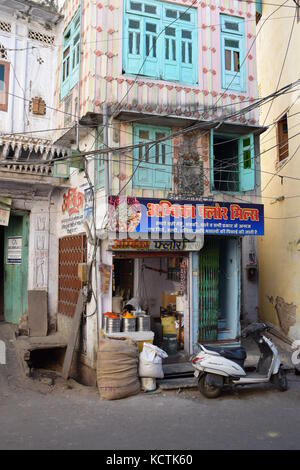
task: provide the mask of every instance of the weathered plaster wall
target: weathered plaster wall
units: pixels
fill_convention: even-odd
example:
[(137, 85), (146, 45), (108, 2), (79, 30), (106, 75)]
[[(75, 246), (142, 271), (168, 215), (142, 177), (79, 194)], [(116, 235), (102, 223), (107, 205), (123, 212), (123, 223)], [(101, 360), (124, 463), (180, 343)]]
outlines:
[[(54, 98), (55, 80), (53, 72), (56, 68), (57, 60), (56, 52), (57, 48), (53, 45), (29, 38), (29, 29), (54, 38), (56, 31), (43, 28), (40, 24), (33, 22), (28, 22), (20, 18), (1, 12), (1, 20), (11, 26), (11, 32), (0, 30), (0, 44), (7, 48), (7, 60), (10, 64), (10, 70), (8, 112), (4, 112), (0, 111), (0, 132), (7, 133), (42, 130), (46, 130), (35, 135), (36, 141), (40, 138), (51, 138), (51, 133), (46, 132), (51, 126), (53, 115)], [(29, 108), (29, 101), (36, 96), (42, 98), (45, 102), (47, 107), (45, 116), (36, 116), (32, 114)]]
[[(300, 233), (298, 200), (299, 190), (299, 138), (297, 137), (299, 121), (300, 104), (298, 98), (300, 92), (296, 90), (291, 93), (285, 95), (274, 101), (269, 112), (269, 105), (263, 106), (261, 114), (261, 123), (269, 124), (270, 128), (261, 138), (262, 194), (265, 207), (265, 237), (258, 239), (259, 259), (259, 311), (260, 317), (274, 324), (283, 334), (295, 339), (300, 338), (300, 256), (299, 243)], [(279, 11), (273, 15), (274, 21), (267, 21), (264, 26), (264, 34), (258, 37), (258, 76), (261, 95), (265, 96), (276, 89), (278, 79), (285, 56), (294, 17), (280, 18), (284, 15)], [(281, 79), (279, 88), (299, 78), (300, 74), (300, 64), (298, 59), (297, 50), (300, 38), (300, 31), (296, 22)], [(288, 112), (289, 150), (289, 158), (279, 163), (277, 148), (269, 149), (277, 144), (276, 133), (276, 127), (272, 124), (286, 112)], [(273, 7), (264, 4), (262, 21), (273, 11)], [(280, 172), (280, 175), (292, 176), (297, 179), (273, 177), (269, 173)], [(284, 200), (275, 200), (284, 196)]]

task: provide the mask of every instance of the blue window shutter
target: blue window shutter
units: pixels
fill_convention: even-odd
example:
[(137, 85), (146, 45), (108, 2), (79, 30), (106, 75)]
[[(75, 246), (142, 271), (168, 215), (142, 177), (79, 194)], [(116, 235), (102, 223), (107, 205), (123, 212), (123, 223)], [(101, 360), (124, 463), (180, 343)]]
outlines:
[(249, 135), (241, 137), (239, 140), (239, 191), (249, 191), (254, 189), (255, 183), (255, 161), (254, 142), (254, 138), (253, 134), (249, 134)]
[(260, 15), (262, 15), (262, 0), (256, 0), (256, 12)]
[(162, 142), (155, 144), (152, 142), (163, 138), (171, 133), (170, 129), (161, 128), (157, 128), (150, 126), (134, 126), (133, 136), (134, 138), (134, 144), (142, 143), (145, 142), (145, 146), (139, 148), (135, 148), (133, 152), (133, 187), (148, 188), (170, 189), (172, 185), (172, 151), (170, 141)]
[(145, 61), (143, 67), (143, 74), (147, 76), (155, 77), (159, 76), (159, 59), (161, 52), (161, 38), (158, 39), (158, 34), (160, 31), (159, 22), (151, 19), (144, 19), (144, 28), (143, 35), (144, 49), (144, 53)]
[(80, 18), (79, 14), (76, 14), (64, 33), (63, 40), (62, 60), (61, 73), (61, 80), (60, 95), (61, 101), (65, 97), (74, 86), (78, 83), (79, 79), (79, 64), (80, 60), (79, 56), (80, 50), (80, 37), (81, 33), (80, 26)]
[[(157, 143), (153, 149), (154, 159), (153, 157), (154, 162), (152, 172), (153, 170), (153, 187), (158, 188), (171, 189), (172, 185), (172, 139)], [(154, 140), (160, 140), (166, 137), (170, 132), (156, 131), (154, 134)]]
[(143, 56), (143, 36), (142, 32), (143, 28), (143, 19), (139, 17), (135, 17), (132, 15), (128, 15), (125, 22), (127, 34), (126, 35), (124, 53), (125, 54), (126, 72), (135, 74), (139, 73), (142, 74)]
[(214, 188), (214, 132), (212, 128), (210, 131), (210, 187), (212, 191)]
[(222, 88), (232, 90), (241, 91), (245, 91), (245, 74), (244, 53), (245, 55), (244, 46), (245, 41), (244, 36), (244, 20), (238, 18), (225, 15), (221, 15), (221, 66)]
[[(186, 8), (182, 6), (164, 4), (166, 2), (147, 2), (124, 0), (124, 33), (125, 39), (123, 43), (123, 73), (138, 74), (159, 79), (190, 84), (196, 84), (198, 80), (197, 58), (198, 54), (197, 47), (198, 36), (197, 29), (197, 15), (195, 11), (185, 12)], [(177, 18), (175, 25), (169, 24)]]
[(194, 73), (196, 65), (195, 61), (197, 60), (195, 54), (197, 42), (195, 37), (193, 37), (193, 32), (183, 27), (180, 32), (180, 59), (181, 77), (181, 81), (185, 83), (195, 83), (195, 78)]
[(150, 142), (152, 138), (151, 133), (151, 129), (146, 126), (134, 126), (133, 130), (133, 134), (134, 144), (146, 143), (145, 145), (139, 148), (135, 148), (133, 151), (133, 186), (138, 187), (147, 188), (151, 188), (153, 184), (152, 164), (149, 164), (150, 152), (152, 153), (150, 146), (151, 145), (146, 142)]
[(163, 47), (163, 52), (164, 76), (165, 80), (179, 80), (179, 48), (180, 38), (178, 29), (174, 27), (166, 27), (164, 32)]

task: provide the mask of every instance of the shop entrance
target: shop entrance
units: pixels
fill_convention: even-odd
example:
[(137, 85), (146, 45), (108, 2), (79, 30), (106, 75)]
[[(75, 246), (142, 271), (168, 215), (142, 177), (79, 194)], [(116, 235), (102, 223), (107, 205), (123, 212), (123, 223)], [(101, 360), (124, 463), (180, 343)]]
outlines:
[(204, 246), (199, 254), (199, 342), (223, 340), (232, 340), (237, 338), (240, 313), (240, 251), (239, 240), (234, 237), (205, 237)]
[(29, 214), (11, 214), (8, 227), (0, 227), (0, 320), (4, 320), (11, 323), (18, 324), (20, 317), (26, 313), (28, 301), (28, 248), (29, 226)]
[(184, 357), (184, 353), (189, 351), (188, 337), (189, 315), (189, 298), (187, 285), (188, 253), (181, 252), (177, 253), (123, 253), (114, 253), (113, 272), (113, 305), (120, 307), (113, 313), (120, 313), (128, 310), (126, 304), (135, 305), (135, 315), (140, 310), (149, 315), (151, 322), (151, 330), (154, 334), (153, 343), (167, 351), (172, 362)]

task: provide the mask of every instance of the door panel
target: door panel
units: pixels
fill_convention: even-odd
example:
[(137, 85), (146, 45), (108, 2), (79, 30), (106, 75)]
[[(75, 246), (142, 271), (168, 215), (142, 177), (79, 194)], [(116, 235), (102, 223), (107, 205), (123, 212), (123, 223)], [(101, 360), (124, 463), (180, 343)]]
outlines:
[[(5, 320), (11, 323), (18, 324), (20, 317), (26, 313), (28, 302), (28, 250), (29, 226), (29, 215), (25, 215), (21, 216), (11, 215), (10, 219), (9, 226), (5, 227), (4, 246), (4, 304)], [(8, 252), (9, 246), (9, 240), (18, 239), (19, 241), (21, 236), (21, 259), (17, 259), (12, 262), (11, 255), (11, 250)], [(8, 254), (10, 255), (10, 260), (8, 260)]]
[(212, 341), (217, 340), (218, 328), (219, 291), (219, 240), (215, 238), (213, 239), (206, 239), (203, 249), (199, 253), (199, 341)]

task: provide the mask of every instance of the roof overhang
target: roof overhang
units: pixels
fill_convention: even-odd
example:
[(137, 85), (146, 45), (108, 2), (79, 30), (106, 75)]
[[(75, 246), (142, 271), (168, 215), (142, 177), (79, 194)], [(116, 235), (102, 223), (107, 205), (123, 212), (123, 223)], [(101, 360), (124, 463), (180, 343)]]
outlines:
[(114, 114), (114, 118), (124, 122), (143, 124), (162, 125), (173, 127), (186, 128), (199, 123), (199, 130), (214, 128), (218, 129), (218, 132), (222, 133), (222, 132), (230, 134), (245, 135), (251, 133), (260, 134), (266, 131), (267, 127), (248, 124), (237, 123), (214, 120), (198, 120), (193, 118), (181, 116), (176, 116), (168, 114), (143, 113), (139, 113), (135, 111), (121, 110)]
[(9, 14), (15, 14), (32, 19), (34, 21), (35, 21), (53, 26), (57, 24), (62, 17), (58, 12), (57, 8), (52, 1), (43, 0), (45, 1), (21, 0), (0, 0), (0, 9), (5, 12)]

